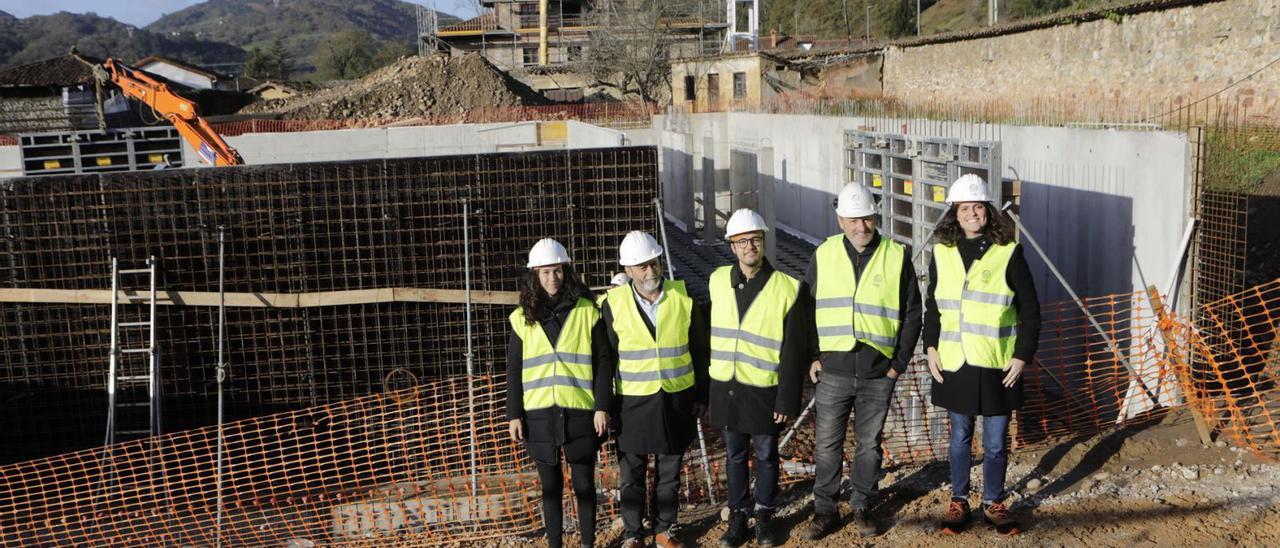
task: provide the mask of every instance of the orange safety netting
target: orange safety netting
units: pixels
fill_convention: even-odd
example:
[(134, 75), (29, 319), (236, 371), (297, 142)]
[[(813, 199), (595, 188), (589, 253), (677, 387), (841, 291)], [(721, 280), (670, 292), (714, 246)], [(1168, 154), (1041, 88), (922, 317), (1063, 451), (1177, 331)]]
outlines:
[[(522, 449), (506, 437), (504, 382), (487, 376), (442, 379), (410, 388), (305, 410), (228, 423), (223, 428), (224, 446), (219, 460), (218, 428), (210, 427), (0, 467), (0, 545), (279, 545), (293, 539), (338, 545), (436, 544), (526, 533), (540, 528), (536, 475)], [(1016, 414), (1012, 435), (1015, 447), (1037, 445), (1068, 436), (1087, 435), (1147, 419), (1180, 402), (1179, 389), (1229, 438), (1274, 458), (1277, 454), (1274, 338), (1280, 286), (1279, 280), (1200, 309), (1199, 325), (1155, 314), (1146, 294), (1125, 294), (1089, 299), (1084, 304), (1098, 324), (1096, 328), (1073, 301), (1044, 306), (1041, 347), (1035, 365), (1026, 371), (1026, 405)], [(945, 459), (948, 428), (944, 412), (930, 404), (927, 370), (918, 362), (898, 384), (885, 430), (886, 465)], [(723, 445), (717, 432), (703, 425), (710, 471), (696, 442), (687, 457), (682, 495), (686, 502), (723, 501)], [(784, 482), (792, 483), (812, 477), (813, 415), (802, 419), (784, 449)], [(596, 478), (602, 521), (614, 515), (617, 474), (611, 445), (602, 450)]]

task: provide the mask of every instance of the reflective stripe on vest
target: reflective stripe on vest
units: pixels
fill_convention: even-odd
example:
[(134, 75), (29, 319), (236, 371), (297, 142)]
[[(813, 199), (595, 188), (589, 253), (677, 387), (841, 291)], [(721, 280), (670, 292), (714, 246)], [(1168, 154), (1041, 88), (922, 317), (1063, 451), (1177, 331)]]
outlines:
[(553, 347), (539, 323), (526, 324), (522, 307), (510, 313), (509, 320), (515, 333), (520, 337), (522, 345), (521, 385), (523, 392), (523, 406), (526, 411), (557, 406), (564, 408), (591, 410), (594, 406), (591, 337), (592, 330), (601, 313), (589, 299), (579, 299), (569, 314)]
[(654, 394), (660, 389), (669, 393), (680, 392), (693, 386), (695, 381), (688, 345), (688, 338), (693, 302), (687, 294), (683, 281), (663, 281), (663, 298), (658, 307), (656, 337), (651, 336), (641, 315), (630, 283), (607, 291), (606, 299), (612, 312), (614, 330), (618, 338), (618, 364), (616, 378), (616, 390), (619, 395), (644, 396)]
[(868, 264), (864, 266), (860, 284), (843, 242), (845, 235), (839, 234), (829, 238), (819, 246), (815, 254), (817, 265), (817, 285), (815, 295), (815, 321), (821, 352), (849, 351), (860, 341), (874, 348), (885, 356), (892, 358), (901, 322), (898, 308), (900, 301), (900, 286), (905, 250), (902, 245), (882, 236)]
[(710, 352), (710, 378), (724, 382), (736, 379), (740, 383), (761, 387), (777, 386), (785, 317), (796, 300), (798, 292), (798, 282), (792, 277), (779, 271), (773, 272), (744, 315), (740, 315), (731, 279), (731, 266), (724, 266), (713, 272), (708, 283), (712, 302)]
[(1008, 264), (1017, 244), (994, 245), (981, 257), (973, 261), (966, 273), (959, 250), (954, 246), (935, 245), (934, 257), (937, 274), (935, 301), (940, 314), (940, 330), (938, 350), (943, 370), (956, 371), (966, 363), (972, 366), (998, 369), (1003, 368), (1012, 357), (1016, 340), (1018, 315), (1014, 303), (1014, 291), (1007, 285), (1006, 274)]

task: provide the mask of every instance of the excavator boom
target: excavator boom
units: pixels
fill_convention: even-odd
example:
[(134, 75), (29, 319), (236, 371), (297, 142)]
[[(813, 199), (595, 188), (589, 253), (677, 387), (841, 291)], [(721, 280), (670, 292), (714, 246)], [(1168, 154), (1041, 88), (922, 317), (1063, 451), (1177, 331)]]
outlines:
[(164, 83), (139, 70), (113, 59), (108, 59), (100, 66), (94, 66), (94, 74), (100, 81), (113, 83), (127, 95), (147, 105), (174, 125), (179, 133), (206, 163), (217, 166), (240, 165), (244, 163), (237, 151), (226, 143), (221, 137), (198, 113), (194, 102), (175, 93)]

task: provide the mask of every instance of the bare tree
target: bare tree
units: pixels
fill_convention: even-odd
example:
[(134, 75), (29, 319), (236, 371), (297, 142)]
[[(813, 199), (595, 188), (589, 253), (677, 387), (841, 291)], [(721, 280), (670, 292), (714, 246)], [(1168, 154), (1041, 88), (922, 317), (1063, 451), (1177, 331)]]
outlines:
[(574, 70), (592, 79), (595, 85), (615, 90), (622, 96), (637, 97), (646, 102), (661, 102), (671, 95), (671, 63), (673, 52), (689, 53), (680, 48), (681, 44), (697, 44), (702, 21), (706, 18), (700, 9), (707, 0), (597, 0), (594, 7), (585, 17), (585, 23), (591, 30), (581, 58), (575, 64)]

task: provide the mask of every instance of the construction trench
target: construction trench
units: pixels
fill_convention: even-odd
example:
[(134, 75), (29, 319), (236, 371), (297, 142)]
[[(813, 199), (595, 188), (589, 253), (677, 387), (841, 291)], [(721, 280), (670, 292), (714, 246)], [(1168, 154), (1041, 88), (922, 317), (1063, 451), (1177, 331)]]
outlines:
[[(1222, 281), (1218, 270), (1176, 276), (1171, 296), (1165, 278), (1187, 259), (1181, 224), (1206, 193), (1196, 188), (1194, 137), (1174, 132), (1123, 132), (849, 117), (712, 114), (695, 117), (666, 116), (624, 138), (575, 122), (571, 131), (637, 146), (508, 152), (486, 140), (483, 153), (413, 158), (387, 129), (239, 136), (278, 143), (272, 158), (303, 156), (366, 138), (382, 143), (335, 161), (164, 171), (3, 179), (0, 365), (6, 420), (0, 434), (0, 539), (3, 545), (368, 546), (464, 543), (534, 533), (541, 527), (531, 465), (506, 433), (503, 361), (510, 313), (528, 247), (542, 236), (565, 242), (588, 286), (603, 287), (617, 270), (616, 244), (632, 229), (663, 236), (674, 271), (702, 301), (709, 271), (733, 259), (716, 232), (726, 212), (745, 206), (760, 208), (777, 228), (770, 255), (781, 270), (801, 275), (817, 238), (833, 232), (829, 198), (846, 179), (869, 170), (852, 147), (859, 133), (942, 143), (983, 148), (1027, 228), (1047, 251), (1035, 267), (1045, 308), (1037, 366), (1026, 372), (1027, 401), (1010, 432), (1017, 452), (1161, 420), (1172, 410), (1195, 410), (1219, 439), (1268, 459), (1280, 457), (1273, 353), (1280, 289), (1274, 281), (1251, 288)], [(104, 389), (111, 342), (112, 257), (122, 268), (139, 269), (156, 257), (156, 326), (163, 435), (101, 447), (109, 400)], [(947, 458), (946, 415), (928, 403), (928, 375), (918, 363), (899, 381), (884, 434), (887, 467), (924, 465)], [(921, 247), (930, 197), (928, 175), (902, 172), (884, 171), (881, 196), (895, 235)], [(723, 502), (723, 443), (709, 428), (687, 456), (682, 497), (688, 507), (709, 508)], [(1051, 229), (1054, 215), (1077, 215), (1096, 226), (1129, 225), (1127, 249), (1089, 247)], [(812, 478), (812, 413), (788, 430), (782, 483), (793, 487)], [(616, 517), (614, 452), (606, 445), (597, 470), (602, 521)], [(1085, 256), (1110, 261), (1127, 252), (1147, 274), (1097, 274)], [(118, 322), (148, 322), (148, 307), (122, 303)], [(1118, 158), (1132, 150), (1176, 153), (1175, 161)], [(1195, 252), (1240, 244), (1209, 231)], [(512, 143), (547, 143), (514, 123), (494, 130), (520, 133)], [(145, 336), (122, 331), (119, 347), (146, 345)], [(125, 301), (150, 289), (137, 282), (119, 289)], [(1102, 166), (1093, 171), (1060, 168), (1082, 158)], [(1134, 186), (1164, 178), (1175, 181), (1176, 190)], [(979, 169), (981, 163), (954, 159), (947, 169)], [(815, 130), (799, 136), (780, 128), (803, 125)], [(1000, 156), (1028, 179), (1005, 173)], [(1099, 187), (1075, 188), (1076, 180), (1097, 181)], [(1079, 302), (1064, 287), (1081, 287)]]

